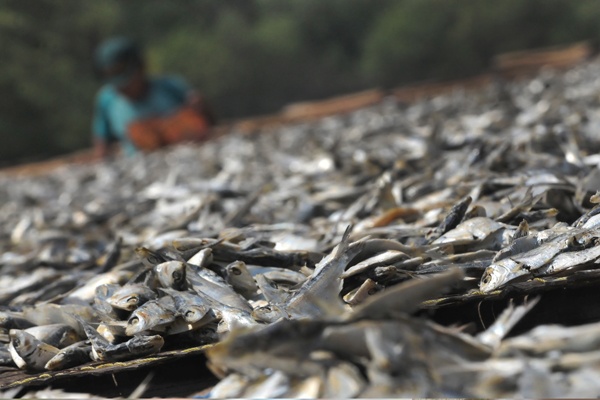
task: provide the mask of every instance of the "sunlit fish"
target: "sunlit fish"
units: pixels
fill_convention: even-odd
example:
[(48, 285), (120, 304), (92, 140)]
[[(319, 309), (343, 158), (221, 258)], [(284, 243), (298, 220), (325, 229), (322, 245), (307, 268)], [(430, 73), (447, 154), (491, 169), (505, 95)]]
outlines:
[(44, 365), (45, 370), (60, 370), (69, 368), (83, 364), (87, 362), (91, 361), (91, 356), (92, 346), (84, 341), (80, 341), (62, 349)]
[(340, 243), (336, 247), (333, 251), (330, 256), (324, 258), (315, 270), (315, 273), (284, 303), (285, 312), (291, 316), (297, 318), (318, 317), (323, 316), (324, 310), (321, 304), (326, 304), (332, 307), (336, 306), (341, 307), (342, 303), (339, 294), (343, 283), (340, 276), (351, 260), (363, 250), (365, 241), (352, 244), (349, 243), (349, 235), (352, 227), (348, 227), (345, 232)]
[(151, 289), (145, 285), (141, 284), (126, 284), (118, 290), (110, 297), (106, 300), (110, 305), (116, 308), (125, 310), (132, 311), (146, 302), (156, 298), (157, 294)]
[(26, 368), (39, 371), (44, 370), (47, 362), (60, 351), (55, 347), (40, 341), (30, 334), (21, 330), (12, 330), (9, 332), (11, 340), (9, 347), (13, 360), (18, 367), (22, 369)]

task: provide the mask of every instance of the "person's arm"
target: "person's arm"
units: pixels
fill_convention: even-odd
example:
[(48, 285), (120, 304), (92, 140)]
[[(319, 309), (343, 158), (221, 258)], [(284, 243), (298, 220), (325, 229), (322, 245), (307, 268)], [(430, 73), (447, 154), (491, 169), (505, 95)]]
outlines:
[(194, 89), (185, 79), (177, 76), (166, 77), (164, 81), (169, 91), (174, 94), (181, 103), (181, 106), (191, 108), (195, 110), (199, 114), (205, 118), (209, 126), (214, 126), (216, 123), (216, 116), (212, 108), (198, 90)]
[(96, 99), (92, 124), (92, 136), (94, 153), (95, 159), (99, 160), (107, 158), (111, 152), (111, 147), (109, 141), (111, 136), (109, 120), (108, 121), (107, 111), (108, 97), (105, 92), (101, 92), (97, 95)]
[(105, 159), (109, 156), (110, 152), (110, 148), (107, 142), (103, 139), (97, 138), (99, 137), (94, 137), (93, 139), (94, 157), (96, 160), (101, 160)]

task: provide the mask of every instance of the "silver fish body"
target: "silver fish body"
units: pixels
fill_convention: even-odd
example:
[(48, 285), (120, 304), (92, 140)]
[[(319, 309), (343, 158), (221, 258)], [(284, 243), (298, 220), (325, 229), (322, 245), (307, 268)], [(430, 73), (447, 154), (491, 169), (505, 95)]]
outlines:
[(184, 290), (186, 287), (186, 273), (187, 269), (186, 264), (180, 261), (167, 261), (154, 266), (154, 269), (161, 285), (165, 288), (172, 288), (178, 290)]
[(115, 291), (113, 295), (107, 299), (108, 303), (115, 308), (116, 308), (128, 311), (132, 311), (146, 302), (157, 298), (157, 294), (151, 289), (145, 285), (141, 284), (128, 284)]
[(164, 297), (158, 300), (150, 300), (132, 312), (130, 317), (127, 322), (127, 326), (125, 331), (128, 336), (132, 336), (145, 331), (164, 331), (166, 325), (173, 323), (176, 318), (176, 310), (173, 301), (170, 297)]
[(255, 299), (259, 288), (247, 268), (245, 263), (241, 261), (236, 261), (224, 267), (227, 274), (226, 281), (239, 293), (246, 299)]
[(9, 347), (12, 356), (15, 363), (20, 368), (24, 368), (41, 371), (45, 369), (46, 363), (60, 351), (55, 347), (40, 341), (30, 334), (21, 330), (11, 330), (9, 333), (11, 340)]
[(316, 268), (314, 273), (283, 305), (285, 312), (294, 317), (300, 318), (313, 317), (322, 317), (324, 312), (322, 305), (328, 304), (334, 307), (342, 308), (342, 303), (338, 296), (343, 284), (340, 276), (351, 260), (364, 249), (364, 242), (357, 242), (351, 245), (349, 242), (350, 226), (345, 232), (341, 242), (330, 256), (323, 259), (322, 263)]
[(251, 312), (252, 308), (244, 298), (239, 294), (227, 283), (217, 275), (213, 273), (211, 274), (206, 271), (200, 270), (196, 272), (188, 270), (187, 279), (190, 286), (199, 296), (207, 296), (214, 300), (232, 307)]
[(189, 259), (186, 261), (190, 264), (203, 268), (213, 260), (212, 252), (212, 248), (207, 248), (200, 250)]
[(81, 341), (70, 345), (62, 349), (44, 365), (44, 369), (53, 371), (56, 370), (61, 370), (77, 366), (85, 363), (91, 361), (91, 356), (92, 346), (84, 341)]
[(25, 329), (26, 332), (32, 335), (37, 339), (52, 346), (62, 349), (63, 348), (79, 341), (80, 337), (75, 329), (69, 325), (65, 324), (52, 324), (48, 325), (43, 325)]
[(550, 275), (569, 270), (575, 269), (582, 266), (599, 259), (600, 257), (600, 246), (594, 246), (587, 249), (581, 250), (580, 251), (566, 252), (559, 254), (555, 257), (540, 271), (540, 275)]
[(504, 258), (486, 268), (483, 274), (478, 288), (484, 293), (488, 293), (499, 288), (508, 282), (512, 281), (520, 277), (526, 276), (530, 276), (530, 273), (519, 263), (510, 258)]
[(80, 318), (78, 320), (84, 330), (86, 335), (90, 341), (92, 346), (92, 358), (97, 361), (119, 361), (126, 360), (151, 354), (158, 352), (164, 344), (164, 339), (159, 335), (145, 336), (139, 335), (135, 336), (127, 341), (117, 344), (112, 344), (103, 337), (91, 326)]
[(379, 266), (392, 264), (409, 259), (408, 255), (400, 251), (394, 250), (389, 250), (372, 257), (371, 257), (356, 264), (347, 269), (341, 276), (342, 280), (347, 278), (364, 272)]
[(179, 291), (172, 289), (160, 289), (169, 295), (173, 300), (175, 309), (178, 315), (179, 315), (188, 323), (193, 324), (203, 319), (209, 314), (214, 318), (214, 314), (211, 310), (211, 304), (195, 293), (184, 291)]

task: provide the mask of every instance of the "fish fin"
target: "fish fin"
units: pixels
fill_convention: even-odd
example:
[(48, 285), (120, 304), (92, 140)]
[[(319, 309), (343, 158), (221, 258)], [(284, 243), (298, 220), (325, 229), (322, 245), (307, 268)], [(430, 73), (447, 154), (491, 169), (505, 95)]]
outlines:
[(340, 320), (340, 316), (349, 311), (344, 302), (337, 296), (330, 299), (330, 301), (321, 298), (310, 292), (305, 292), (305, 299), (315, 307), (319, 309), (322, 319), (330, 321), (336, 321)]
[(422, 302), (430, 299), (440, 294), (446, 290), (453, 284), (464, 278), (464, 271), (458, 268), (452, 268), (447, 271), (437, 274), (430, 278), (414, 279), (394, 286), (375, 294), (356, 307), (350, 312), (345, 314), (342, 318), (346, 320), (354, 320), (366, 318), (373, 319), (380, 319), (392, 315), (396, 315), (400, 313), (411, 313), (416, 310), (420, 306)]
[(339, 244), (338, 244), (336, 252), (334, 256), (336, 259), (340, 257), (347, 251), (350, 244), (350, 234), (352, 230), (353, 226), (352, 224), (349, 224), (346, 228)]
[(500, 344), (501, 341), (522, 318), (526, 314), (539, 302), (540, 298), (539, 296), (521, 305), (515, 307), (511, 300), (509, 305), (494, 322), (490, 327), (476, 336), (477, 340), (484, 344), (493, 348), (497, 348)]
[(80, 316), (70, 313), (71, 316), (77, 320), (83, 329), (85, 333), (88, 338), (92, 343), (99, 343), (103, 345), (109, 346), (111, 345), (109, 341), (101, 335), (89, 324), (83, 320)]

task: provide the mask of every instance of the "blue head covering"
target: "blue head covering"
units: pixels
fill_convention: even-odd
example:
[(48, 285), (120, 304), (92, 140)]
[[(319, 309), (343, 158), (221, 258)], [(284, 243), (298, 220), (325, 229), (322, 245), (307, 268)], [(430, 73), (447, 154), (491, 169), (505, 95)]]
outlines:
[(123, 36), (117, 36), (104, 41), (96, 50), (95, 55), (95, 67), (100, 76), (108, 83), (116, 86), (120, 86), (128, 81), (137, 68), (141, 66), (142, 62), (141, 50), (137, 43), (131, 39)]

